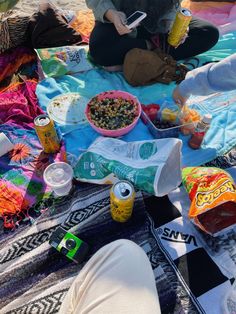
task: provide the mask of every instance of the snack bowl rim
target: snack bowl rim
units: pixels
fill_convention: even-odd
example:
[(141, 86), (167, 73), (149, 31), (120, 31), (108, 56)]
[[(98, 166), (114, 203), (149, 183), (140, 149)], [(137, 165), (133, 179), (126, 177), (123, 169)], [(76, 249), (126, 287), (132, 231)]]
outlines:
[[(96, 131), (104, 136), (117, 137), (124, 135), (131, 131), (134, 128), (138, 121), (141, 115), (142, 110), (141, 105), (137, 97), (127, 92), (119, 90), (111, 90), (103, 92), (97, 94), (91, 98), (86, 106), (85, 113), (87, 119), (91, 127)], [(138, 113), (133, 122), (125, 127), (113, 130), (105, 129), (98, 127), (93, 123), (89, 116), (89, 106), (92, 100), (97, 97), (103, 99), (104, 97), (109, 98), (121, 97), (121, 98), (134, 101), (137, 106)], [(113, 94), (115, 95), (112, 97), (112, 93)]]

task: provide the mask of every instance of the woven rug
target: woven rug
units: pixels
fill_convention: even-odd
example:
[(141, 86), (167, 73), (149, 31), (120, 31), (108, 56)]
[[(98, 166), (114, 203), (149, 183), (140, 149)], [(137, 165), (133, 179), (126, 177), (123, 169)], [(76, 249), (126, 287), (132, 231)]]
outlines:
[(52, 232), (60, 225), (77, 235), (90, 245), (90, 255), (94, 254), (100, 247), (114, 240), (122, 238), (130, 239), (140, 245), (147, 253), (154, 271), (161, 307), (163, 313), (180, 313), (184, 310), (190, 313), (198, 313), (197, 307), (192, 303), (190, 294), (159, 247), (153, 233), (153, 222), (145, 210), (142, 194), (138, 192), (133, 217), (126, 223), (122, 224), (112, 221), (109, 210), (109, 187), (101, 187), (89, 185), (79, 185), (68, 197), (55, 200), (51, 200), (51, 206), (31, 226), (21, 224), (19, 228), (14, 232), (0, 234), (0, 313), (49, 314), (58, 312), (62, 301), (67, 291), (75, 277), (79, 272), (82, 266), (71, 262), (48, 245), (48, 240)]

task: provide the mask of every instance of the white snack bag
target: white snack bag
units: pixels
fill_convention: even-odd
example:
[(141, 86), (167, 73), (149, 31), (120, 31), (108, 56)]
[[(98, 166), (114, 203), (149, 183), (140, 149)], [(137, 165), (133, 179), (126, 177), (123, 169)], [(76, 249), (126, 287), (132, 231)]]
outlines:
[(101, 184), (111, 184), (117, 182), (118, 179), (124, 179), (130, 181), (137, 188), (157, 196), (162, 196), (167, 194), (172, 190), (179, 186), (181, 182), (181, 155), (182, 141), (178, 139), (172, 138), (154, 140), (131, 142), (125, 142), (121, 140), (110, 138), (99, 137), (88, 149), (87, 151), (80, 156), (74, 170), (75, 176), (79, 181)]

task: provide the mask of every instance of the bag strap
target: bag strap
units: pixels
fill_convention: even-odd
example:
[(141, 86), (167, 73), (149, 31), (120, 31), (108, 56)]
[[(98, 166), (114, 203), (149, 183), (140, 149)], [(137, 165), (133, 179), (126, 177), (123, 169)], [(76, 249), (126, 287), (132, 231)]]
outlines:
[(182, 80), (183, 81), (184, 80), (186, 75), (189, 70), (189, 69), (186, 65), (181, 63), (182, 64), (177, 64), (176, 67), (176, 74), (174, 80), (177, 83), (175, 84), (180, 84)]

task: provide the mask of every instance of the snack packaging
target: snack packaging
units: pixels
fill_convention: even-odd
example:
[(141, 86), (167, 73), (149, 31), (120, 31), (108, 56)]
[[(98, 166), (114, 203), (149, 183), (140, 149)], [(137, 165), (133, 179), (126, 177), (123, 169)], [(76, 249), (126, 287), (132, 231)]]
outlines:
[(43, 73), (45, 77), (55, 77), (68, 74), (68, 75), (91, 70), (93, 67), (92, 63), (88, 59), (88, 45), (82, 45), (80, 46), (65, 46), (61, 47), (49, 48), (35, 49), (37, 53), (41, 67)]
[(136, 188), (157, 196), (162, 196), (167, 194), (181, 183), (181, 155), (182, 141), (172, 138), (155, 140), (131, 142), (125, 142), (121, 140), (110, 138), (99, 137), (88, 149), (86, 152), (81, 155), (74, 169), (75, 178), (80, 181), (101, 184), (111, 184), (115, 183), (119, 180), (126, 180), (133, 184)]
[(233, 227), (236, 223), (236, 191), (234, 182), (230, 175), (224, 170), (213, 167), (188, 167), (183, 169), (182, 174), (182, 180), (191, 200), (191, 204), (188, 216), (194, 224), (205, 232), (213, 236), (217, 236)]

